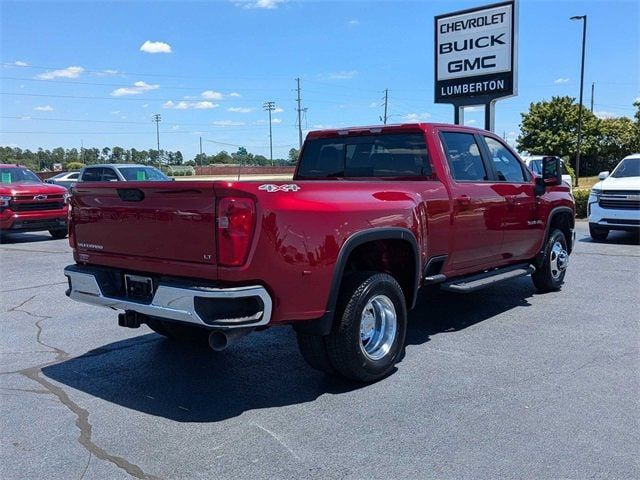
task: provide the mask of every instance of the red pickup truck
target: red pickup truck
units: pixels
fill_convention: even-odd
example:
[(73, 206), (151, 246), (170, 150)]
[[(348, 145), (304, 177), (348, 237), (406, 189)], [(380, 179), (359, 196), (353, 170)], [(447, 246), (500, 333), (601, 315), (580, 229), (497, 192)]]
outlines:
[(38, 176), (23, 166), (10, 164), (0, 164), (0, 235), (10, 232), (39, 231), (48, 230), (53, 238), (60, 239), (67, 236), (67, 221), (68, 209), (67, 202), (70, 195), (64, 187), (48, 184), (41, 181)]
[(74, 188), (70, 218), (70, 240), (76, 263), (64, 269), (70, 285), (66, 294), (75, 300), (125, 311), (118, 316), (121, 326), (138, 327), (142, 323), (170, 338), (206, 339), (213, 350), (220, 350), (252, 330), (293, 324), (302, 355), (312, 367), (360, 381), (375, 381), (390, 373), (403, 354), (408, 311), (414, 306), (419, 288), (432, 284), (449, 291), (466, 293), (500, 281), (531, 274), (535, 286), (543, 293), (561, 288), (574, 240), (574, 202), (568, 187), (562, 183), (559, 160), (545, 157), (542, 176), (534, 176), (505, 142), (488, 131), (444, 124), (407, 124), (319, 131), (308, 133), (292, 182), (229, 182), (221, 181), (98, 183), (83, 183)]

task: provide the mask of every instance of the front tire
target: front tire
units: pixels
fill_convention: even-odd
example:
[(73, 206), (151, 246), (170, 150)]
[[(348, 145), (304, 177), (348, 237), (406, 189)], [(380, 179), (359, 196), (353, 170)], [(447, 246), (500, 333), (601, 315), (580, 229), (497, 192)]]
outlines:
[(66, 228), (62, 229), (55, 229), (49, 230), (49, 234), (51, 235), (53, 239), (63, 239), (67, 236), (68, 232)]
[(404, 294), (400, 286), (392, 276), (385, 273), (364, 272), (345, 278), (338, 304), (337, 315), (331, 332), (325, 339), (326, 351), (331, 364), (340, 374), (352, 380), (363, 382), (374, 382), (389, 375), (403, 354), (407, 323), (407, 312)]
[(559, 290), (563, 284), (569, 257), (566, 238), (563, 232), (559, 229), (555, 229), (550, 233), (545, 249), (544, 258), (541, 266), (532, 275), (532, 280), (535, 287), (542, 293)]
[(607, 239), (609, 233), (608, 229), (598, 227), (593, 224), (589, 224), (589, 232), (592, 239), (599, 242), (604, 241)]

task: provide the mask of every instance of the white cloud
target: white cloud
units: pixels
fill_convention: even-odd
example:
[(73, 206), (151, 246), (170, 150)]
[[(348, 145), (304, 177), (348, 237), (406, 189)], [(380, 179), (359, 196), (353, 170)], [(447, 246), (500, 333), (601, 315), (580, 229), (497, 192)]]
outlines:
[(196, 102), (193, 106), (193, 108), (198, 109), (211, 109), (215, 108), (219, 106), (218, 104), (215, 104), (209, 101), (199, 101), (201, 102)]
[(18, 60), (19, 61), (15, 61), (13, 65), (19, 67), (27, 67), (29, 64), (27, 62)]
[(332, 80), (347, 80), (352, 79), (356, 76), (358, 72), (355, 70), (351, 70), (349, 71), (341, 71), (330, 73), (325, 77)]
[(229, 98), (230, 97), (238, 98), (242, 96), (240, 94), (236, 92), (233, 92), (229, 94)]
[(379, 103), (375, 102), (371, 102), (369, 105), (370, 108), (377, 108), (381, 106)]
[(140, 47), (139, 51), (153, 54), (158, 53), (172, 53), (172, 47), (167, 43), (159, 41), (152, 41), (146, 40)]
[(142, 108), (148, 108), (149, 104), (144, 104), (143, 103)]
[(601, 119), (607, 119), (616, 117), (617, 115), (611, 112), (603, 111), (595, 111), (593, 112), (595, 116)]
[(124, 74), (123, 73), (113, 69), (107, 69), (100, 72), (96, 72), (95, 75), (98, 76), (103, 77), (124, 76)]
[(57, 78), (77, 78), (83, 71), (84, 73), (84, 68), (79, 66), (70, 66), (66, 68), (50, 71), (37, 75), (36, 78), (45, 80), (49, 80)]
[(122, 87), (115, 90), (110, 94), (115, 97), (130, 95), (137, 95), (148, 91), (155, 90), (159, 88), (159, 84), (148, 84), (143, 81), (137, 81), (130, 87)]
[(212, 122), (213, 125), (226, 127), (227, 126), (240, 126), (245, 125), (245, 123), (231, 120), (218, 120), (220, 121), (216, 121)]
[(117, 111), (111, 111), (110, 114), (115, 115), (117, 115), (121, 113), (120, 110), (115, 110)]
[(234, 0), (234, 4), (239, 7), (246, 9), (274, 9), (278, 7), (278, 5), (283, 3), (287, 0)]
[(205, 99), (210, 100), (220, 100), (224, 97), (223, 96), (220, 92), (216, 92), (211, 90), (207, 90), (207, 91), (202, 92), (201, 96)]
[(359, 20), (355, 19), (353, 19), (348, 21), (348, 26), (353, 27), (358, 26), (360, 24)]
[(284, 109), (280, 108), (281, 107), (277, 107), (273, 110), (275, 113), (279, 113), (284, 112)]
[(478, 122), (474, 119), (470, 119), (465, 122), (465, 124), (472, 125)]
[(476, 106), (470, 106), (464, 108), (465, 113), (470, 112), (477, 112), (482, 110), (482, 107)]
[(282, 120), (278, 118), (273, 118), (272, 121), (273, 124), (281, 124), (282, 122)]
[(176, 103), (170, 100), (163, 104), (163, 108), (166, 109), (187, 110), (188, 109), (211, 109), (216, 108), (220, 105), (213, 103), (209, 101), (202, 101), (196, 102), (180, 101)]
[(564, 77), (561, 77), (554, 80), (554, 84), (564, 84), (568, 83), (570, 79), (568, 77), (562, 78)]
[(410, 113), (404, 116), (403, 119), (404, 120), (408, 122), (418, 122), (424, 120), (425, 120), (431, 117), (431, 114), (425, 112), (423, 113)]
[(38, 106), (34, 108), (34, 110), (39, 111), (45, 112), (49, 112), (54, 110), (54, 108), (49, 105), (44, 105), (46, 106)]
[(241, 113), (249, 113), (255, 110), (254, 108), (246, 107), (231, 107), (226, 110), (230, 112)]
[(179, 130), (180, 128), (180, 126), (178, 125), (173, 125), (172, 128), (172, 130)]

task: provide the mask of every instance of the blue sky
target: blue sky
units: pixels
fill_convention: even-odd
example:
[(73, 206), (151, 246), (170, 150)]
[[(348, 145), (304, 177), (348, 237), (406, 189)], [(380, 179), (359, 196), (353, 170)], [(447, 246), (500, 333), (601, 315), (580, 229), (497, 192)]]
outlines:
[[(295, 77), (301, 77), (303, 107), (309, 108), (302, 123), (305, 129), (379, 123), (384, 88), (389, 88), (389, 122), (422, 121), (452, 122), (453, 107), (433, 104), (433, 16), (490, 2), (455, 1), (325, 1), (321, 2), (261, 0), (257, 1), (172, 2), (5, 2), (0, 3), (0, 144), (31, 148), (114, 146), (142, 149), (155, 148), (155, 126), (150, 122), (153, 113), (162, 113), (161, 147), (184, 152), (187, 159), (198, 153), (200, 135), (206, 153), (237, 150), (236, 144), (268, 156), (268, 116), (261, 108), (264, 101), (274, 101), (279, 110), (273, 113), (274, 156), (284, 156), (297, 142)], [(599, 116), (633, 115), (632, 101), (640, 96), (640, 1), (541, 1), (521, 0), (519, 10), (519, 95), (496, 104), (496, 132), (514, 142), (521, 114), (531, 102), (562, 95), (578, 96), (581, 23), (568, 20), (572, 15), (589, 15), (585, 80), (585, 104), (589, 106), (591, 82), (595, 82), (595, 110)], [(465, 114), (467, 123), (482, 127), (483, 113), (480, 108)]]

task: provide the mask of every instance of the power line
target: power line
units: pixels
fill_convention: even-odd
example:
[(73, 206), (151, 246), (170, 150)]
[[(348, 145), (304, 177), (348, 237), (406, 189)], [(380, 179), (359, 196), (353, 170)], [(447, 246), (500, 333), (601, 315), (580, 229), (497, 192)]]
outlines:
[[(216, 76), (205, 76), (183, 75), (156, 73), (146, 73), (126, 71), (114, 71), (106, 68), (98, 69), (83, 69), (81, 73), (92, 73), (101, 76), (144, 76), (155, 77), (178, 78), (209, 79), (213, 80), (222, 79), (251, 79), (262, 80), (267, 77), (263, 75), (249, 76), (239, 76), (235, 75), (225, 76), (220, 75)], [(63, 70), (70, 67), (66, 66), (49, 66), (35, 65), (17, 66), (13, 63), (3, 62), (0, 65), (7, 67), (14, 67), (22, 69), (53, 70)], [(273, 75), (269, 78), (287, 78), (289, 75)]]

